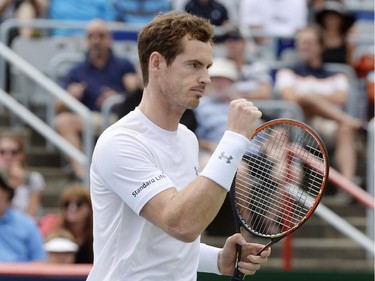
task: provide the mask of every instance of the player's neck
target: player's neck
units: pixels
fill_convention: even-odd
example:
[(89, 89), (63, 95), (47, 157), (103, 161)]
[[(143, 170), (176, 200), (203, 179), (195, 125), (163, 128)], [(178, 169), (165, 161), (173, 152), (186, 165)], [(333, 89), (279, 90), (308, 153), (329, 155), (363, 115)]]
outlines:
[(149, 92), (146, 87), (144, 91), (141, 102), (140, 101), (139, 108), (142, 113), (156, 125), (163, 129), (170, 131), (176, 131), (180, 120), (183, 113), (178, 110), (174, 109), (171, 105), (164, 101), (159, 96), (154, 93)]

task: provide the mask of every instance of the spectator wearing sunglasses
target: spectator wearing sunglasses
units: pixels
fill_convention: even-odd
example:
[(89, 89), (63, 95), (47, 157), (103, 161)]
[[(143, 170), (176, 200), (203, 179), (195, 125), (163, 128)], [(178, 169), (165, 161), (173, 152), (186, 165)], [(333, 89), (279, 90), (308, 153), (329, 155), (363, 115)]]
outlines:
[(78, 264), (93, 263), (93, 247), (92, 249), (93, 242), (93, 223), (92, 210), (89, 190), (87, 187), (79, 183), (74, 183), (65, 187), (60, 199), (60, 211), (58, 215), (46, 215), (40, 222), (40, 227), (41, 231), (45, 237), (49, 237), (53, 233), (61, 229), (69, 231), (73, 236), (78, 245), (78, 249), (75, 253), (75, 259), (74, 263)]
[(25, 142), (22, 136), (18, 132), (5, 131), (0, 136), (0, 171), (9, 184), (15, 189), (15, 194), (12, 201), (12, 206), (34, 217), (36, 217), (41, 210), (41, 195), (42, 191), (46, 186), (45, 180), (42, 174), (36, 171), (30, 171), (27, 165), (27, 158)]
[(14, 188), (9, 185), (1, 176), (0, 179), (0, 262), (38, 262), (46, 260), (46, 254), (43, 248), (43, 238), (34, 219), (26, 214), (12, 207), (11, 202), (15, 192)]

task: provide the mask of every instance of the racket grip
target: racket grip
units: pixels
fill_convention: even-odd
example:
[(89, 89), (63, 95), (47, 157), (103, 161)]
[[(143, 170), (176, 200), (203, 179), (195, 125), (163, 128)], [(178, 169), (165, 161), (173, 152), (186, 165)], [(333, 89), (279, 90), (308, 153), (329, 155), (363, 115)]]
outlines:
[(238, 264), (241, 259), (242, 251), (242, 249), (240, 245), (237, 245), (237, 249), (236, 262), (233, 276), (232, 277), (231, 281), (242, 281), (244, 279), (245, 275), (238, 270)]
[(262, 252), (268, 248), (269, 247), (271, 246), (267, 244), (268, 245), (265, 245), (262, 249), (257, 252), (256, 256), (260, 256)]
[(283, 238), (283, 236), (281, 237), (279, 237), (272, 240), (268, 243), (262, 248), (260, 249), (256, 255), (259, 256), (260, 256), (262, 252), (270, 247), (277, 242)]

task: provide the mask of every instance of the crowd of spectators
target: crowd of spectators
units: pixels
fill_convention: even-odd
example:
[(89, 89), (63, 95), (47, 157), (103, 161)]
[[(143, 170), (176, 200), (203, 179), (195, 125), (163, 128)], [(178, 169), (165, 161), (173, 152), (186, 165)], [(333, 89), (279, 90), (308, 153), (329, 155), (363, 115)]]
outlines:
[[(201, 161), (202, 168), (225, 130), (228, 103), (235, 98), (242, 97), (252, 100), (286, 100), (297, 104), (302, 108), (307, 122), (320, 133), (335, 152), (334, 166), (349, 180), (355, 180), (357, 172), (356, 136), (359, 131), (365, 128), (366, 122), (374, 117), (373, 108), (374, 54), (368, 54), (373, 65), (355, 78), (367, 83), (363, 90), (367, 105), (365, 119), (350, 115), (346, 110), (351, 81), (342, 73), (333, 73), (325, 68), (325, 63), (338, 63), (359, 70), (355, 54), (357, 46), (350, 38), (356, 18), (345, 6), (345, 1), (323, 0), (246, 0), (240, 1), (234, 15), (232, 1), (216, 0), (165, 0), (161, 1), (85, 0), (0, 0), (0, 23), (10, 18), (25, 19), (46, 18), (55, 20), (88, 22), (86, 30), (70, 30), (56, 29), (47, 36), (81, 36), (85, 38), (86, 50), (84, 61), (73, 66), (63, 78), (61, 86), (71, 95), (91, 110), (95, 135), (100, 134), (104, 120), (101, 111), (104, 101), (114, 96), (124, 96), (123, 102), (116, 106), (110, 121), (114, 122), (136, 107), (142, 97), (142, 88), (138, 65), (114, 52), (110, 28), (106, 23), (115, 21), (133, 25), (145, 25), (156, 13), (177, 9), (196, 14), (208, 19), (219, 29), (214, 46), (219, 50), (209, 71), (212, 83), (207, 95), (196, 110), (187, 110), (181, 122), (197, 134), (201, 150)], [(4, 132), (0, 137), (0, 262), (43, 261), (54, 263), (92, 263), (92, 214), (90, 196), (87, 187), (81, 184), (66, 185), (61, 195), (60, 203), (56, 205), (59, 215), (47, 215), (38, 220), (43, 211), (41, 196), (46, 184), (43, 174), (30, 170), (27, 164), (27, 147), (22, 137), (10, 132)], [(81, 138), (83, 123), (79, 116), (69, 110), (58, 100), (55, 104), (57, 113), (54, 126), (61, 135), (78, 149), (82, 148)], [(273, 64), (261, 59), (260, 53), (268, 50), (269, 41), (279, 37), (291, 38), (292, 59), (272, 72)], [(11, 33), (8, 43), (17, 36), (30, 37), (44, 36), (40, 30), (24, 27)], [(86, 169), (73, 159), (68, 159), (75, 179), (82, 183)], [(280, 115), (263, 118), (276, 118)]]

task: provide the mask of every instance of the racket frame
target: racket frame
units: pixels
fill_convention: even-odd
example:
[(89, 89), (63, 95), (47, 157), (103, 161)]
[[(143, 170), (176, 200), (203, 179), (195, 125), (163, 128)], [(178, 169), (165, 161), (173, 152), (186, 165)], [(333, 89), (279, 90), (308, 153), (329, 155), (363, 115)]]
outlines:
[[(258, 127), (255, 131), (251, 139), (258, 135), (258, 133), (262, 131), (266, 128), (272, 126), (290, 124), (298, 127), (309, 132), (319, 145), (319, 148), (323, 156), (325, 165), (322, 174), (324, 175), (319, 193), (316, 197), (313, 205), (302, 219), (295, 225), (286, 231), (273, 235), (263, 235), (247, 227), (247, 223), (243, 221), (237, 207), (235, 200), (235, 186), (237, 174), (235, 174), (230, 191), (230, 200), (237, 233), (241, 233), (241, 228), (245, 229), (248, 232), (262, 238), (267, 238), (272, 239), (255, 255), (260, 255), (265, 250), (285, 237), (289, 235), (304, 224), (316, 209), (322, 197), (328, 181), (329, 169), (329, 161), (327, 149), (323, 141), (316, 131), (308, 125), (300, 121), (286, 118), (279, 118), (266, 122)], [(238, 263), (240, 262), (242, 253), (242, 247), (237, 244), (237, 249), (234, 274), (231, 280), (234, 281), (241, 281), (246, 276), (238, 270)]]

